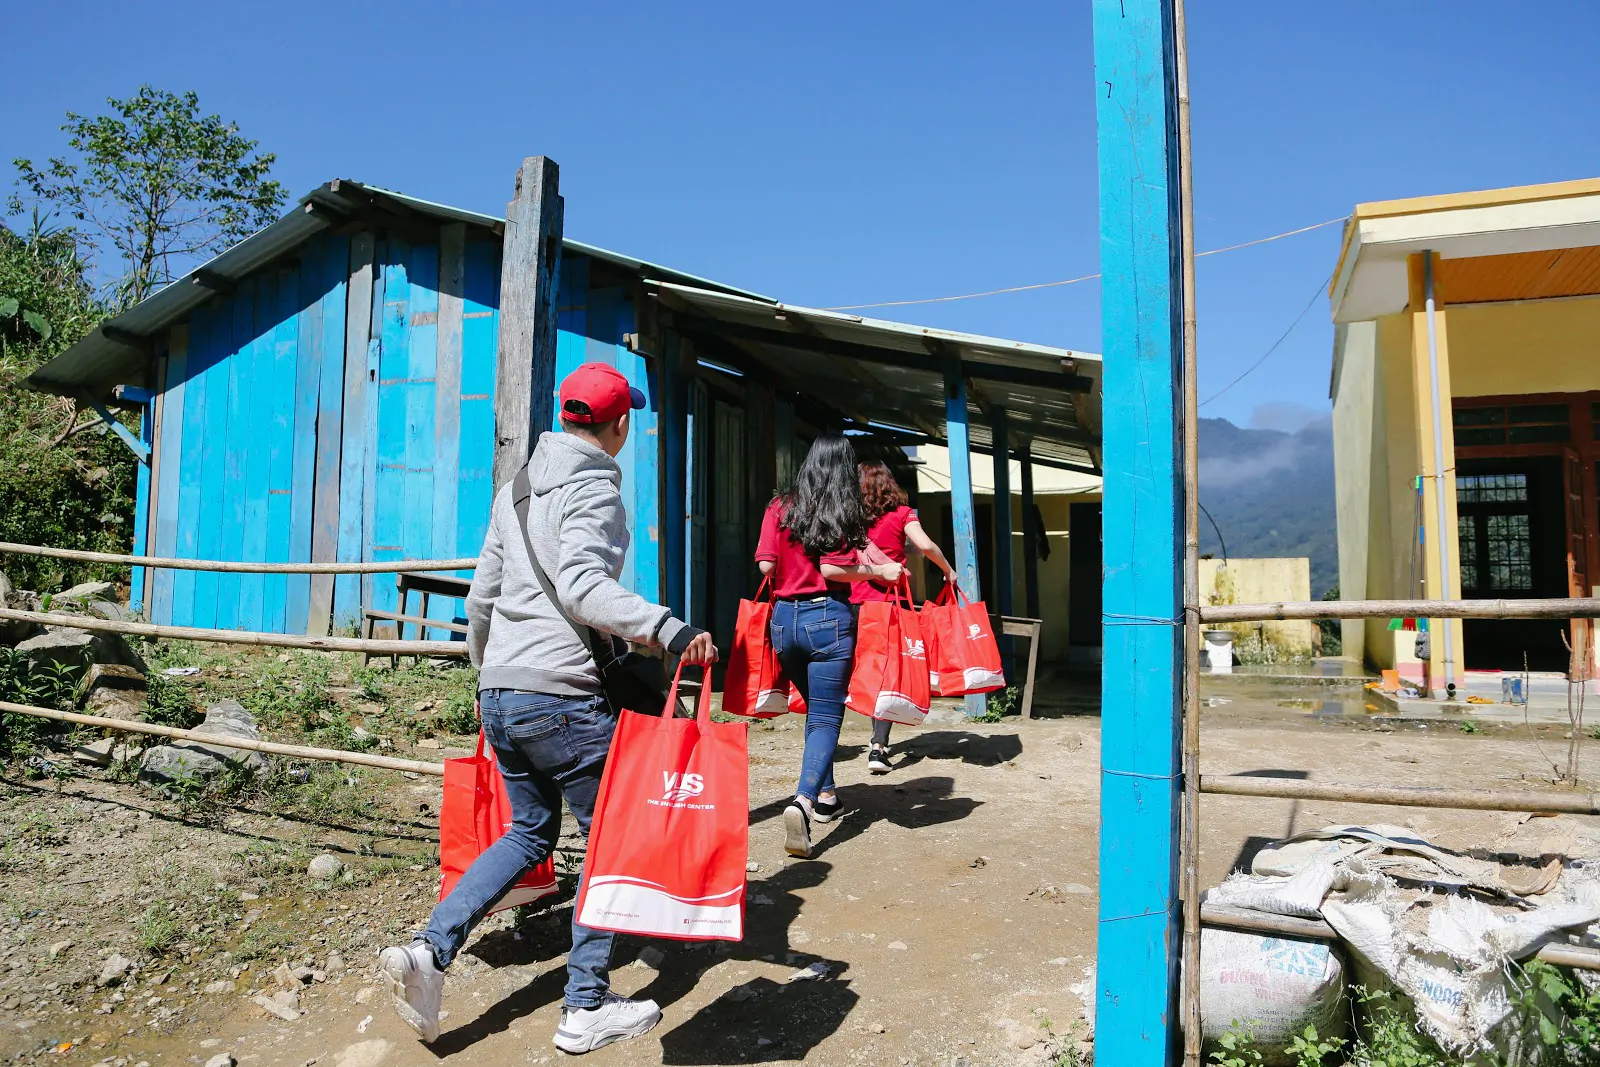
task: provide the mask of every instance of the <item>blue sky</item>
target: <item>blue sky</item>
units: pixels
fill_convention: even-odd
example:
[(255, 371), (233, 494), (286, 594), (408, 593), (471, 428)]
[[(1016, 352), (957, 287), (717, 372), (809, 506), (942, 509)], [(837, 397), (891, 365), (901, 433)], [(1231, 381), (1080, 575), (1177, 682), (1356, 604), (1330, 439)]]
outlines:
[[(559, 162), (569, 236), (800, 303), (827, 306), (956, 294), (1093, 274), (1098, 267), (1090, 4), (1079, 3), (539, 4), (233, 4), (68, 2), (6, 5), (7, 62), (0, 66), (0, 99), (8, 100), (0, 158), (56, 152), (63, 111), (90, 111), (143, 83), (199, 91), (204, 107), (233, 119), (279, 157), (276, 174), (296, 195), (339, 175), (498, 214), (521, 156), (543, 152)], [(1358, 201), (1600, 175), (1598, 5), (1589, 0), (1511, 5), (1474, 0), (1347, 1), (1340, 4), (1190, 3), (1191, 62), (1198, 248), (1235, 244), (1343, 215)], [(1333, 269), (1338, 227), (1199, 261), (1201, 397), (1209, 397), (1267, 351)], [(1097, 351), (1099, 347), (1099, 287), (1085, 284), (878, 312), (886, 317)], [(1326, 408), (1332, 328), (1321, 296), (1273, 358), (1202, 412), (1247, 422)]]

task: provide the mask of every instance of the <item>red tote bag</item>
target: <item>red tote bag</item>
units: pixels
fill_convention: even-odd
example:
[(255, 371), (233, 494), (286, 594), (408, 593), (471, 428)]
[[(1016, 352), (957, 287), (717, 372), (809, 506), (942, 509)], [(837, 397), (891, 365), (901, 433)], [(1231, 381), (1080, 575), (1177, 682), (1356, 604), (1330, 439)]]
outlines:
[[(475, 756), (445, 760), (440, 817), (441, 901), (447, 896), (471, 864), (510, 828), (513, 817), (509, 798), (494, 755), (485, 753), (485, 739), (481, 729)], [(552, 858), (548, 858), (524, 874), (515, 886), (490, 907), (490, 914), (534, 901), (558, 890)]]
[(861, 604), (857, 628), (855, 658), (845, 705), (872, 718), (919, 726), (928, 713), (930, 702), (930, 672), (920, 620), (910, 605), (909, 585), (903, 582), (896, 601), (869, 601)]
[[(694, 718), (658, 717), (622, 710), (599, 789), (577, 909), (579, 923), (591, 928), (683, 940), (742, 940), (748, 851), (748, 725), (711, 722), (708, 677), (701, 689)], [(667, 707), (676, 709), (678, 681), (675, 677)]]
[(942, 696), (954, 696), (998, 690), (1006, 685), (998, 647), (984, 602), (967, 600), (954, 581), (949, 581), (935, 599), (926, 603), (921, 611), (922, 627), (930, 665), (938, 677), (938, 690)]
[(763, 580), (754, 600), (740, 599), (735, 629), (726, 661), (722, 707), (723, 712), (753, 718), (774, 718), (788, 711), (787, 692), (770, 635), (772, 604), (770, 593), (771, 582), (769, 578)]

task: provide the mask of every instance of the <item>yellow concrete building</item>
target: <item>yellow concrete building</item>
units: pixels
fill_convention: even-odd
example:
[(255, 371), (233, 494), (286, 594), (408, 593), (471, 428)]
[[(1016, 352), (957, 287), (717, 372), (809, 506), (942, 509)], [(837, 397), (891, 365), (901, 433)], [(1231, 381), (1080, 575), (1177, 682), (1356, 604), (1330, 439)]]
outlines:
[[(1348, 223), (1329, 296), (1336, 329), (1332, 380), (1340, 577), (1343, 598), (1534, 598), (1588, 595), (1600, 580), (1596, 469), (1600, 448), (1600, 178), (1358, 205)], [(1553, 621), (1471, 620), (1431, 624), (1434, 682), (1461, 681), (1465, 670), (1521, 670), (1591, 670), (1588, 624)], [(1414, 634), (1388, 630), (1385, 620), (1345, 621), (1344, 648), (1373, 665), (1415, 673)]]

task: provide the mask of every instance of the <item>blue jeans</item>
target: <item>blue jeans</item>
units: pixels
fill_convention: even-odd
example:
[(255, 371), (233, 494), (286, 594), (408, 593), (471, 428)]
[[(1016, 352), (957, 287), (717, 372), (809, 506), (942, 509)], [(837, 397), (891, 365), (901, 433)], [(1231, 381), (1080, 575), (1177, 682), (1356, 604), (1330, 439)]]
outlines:
[[(439, 967), (447, 967), (490, 907), (518, 882), (525, 871), (551, 856), (559, 839), (563, 796), (587, 837), (616, 720), (602, 697), (576, 698), (494, 688), (479, 693), (482, 724), (504, 779), (513, 814), (513, 826), (472, 864), (446, 898), (437, 905), (421, 938), (430, 944)], [(593, 1008), (601, 1003), (609, 988), (609, 973), (614, 935), (577, 924), (575, 908), (564, 1003), (571, 1008)]]
[(832, 599), (813, 601), (779, 601), (774, 604), (771, 620), (771, 634), (774, 648), (786, 677), (794, 683), (808, 707), (803, 759), (796, 794), (814, 802), (819, 794), (834, 791), (833, 761), (843, 717), (855, 646), (855, 619), (849, 605)]

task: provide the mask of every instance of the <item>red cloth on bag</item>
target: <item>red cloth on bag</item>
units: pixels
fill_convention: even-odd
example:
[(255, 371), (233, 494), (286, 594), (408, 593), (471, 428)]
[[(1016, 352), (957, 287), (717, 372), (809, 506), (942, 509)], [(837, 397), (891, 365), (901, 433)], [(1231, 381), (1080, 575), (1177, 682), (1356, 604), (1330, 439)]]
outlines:
[(781, 523), (786, 510), (781, 499), (774, 499), (767, 507), (763, 517), (757, 549), (753, 558), (758, 562), (772, 562), (774, 566), (771, 576), (775, 584), (774, 595), (780, 599), (827, 595), (832, 589), (840, 589), (844, 583), (831, 583), (824, 578), (819, 570), (821, 563), (851, 568), (857, 564), (857, 550), (846, 548), (813, 558)]
[(801, 695), (797, 687), (791, 682), (787, 682), (788, 691), (787, 706), (789, 711), (798, 714), (807, 714), (808, 708), (805, 700)]
[[(510, 802), (494, 755), (485, 753), (485, 739), (481, 731), (474, 757), (445, 760), (440, 820), (441, 901), (447, 896), (471, 864), (510, 828), (513, 818)], [(558, 890), (552, 858), (546, 858), (542, 863), (528, 871), (508, 893), (490, 907), (490, 913), (525, 904)]]
[(783, 678), (770, 635), (771, 599), (762, 596), (769, 591), (770, 578), (762, 582), (754, 600), (740, 599), (733, 638), (727, 655), (722, 708), (727, 713), (756, 718), (771, 718), (787, 713), (787, 683)]
[[(902, 505), (878, 518), (868, 531), (868, 540), (888, 560), (905, 566), (908, 560), (906, 527), (909, 523), (919, 521), (917, 511), (906, 505)], [(873, 581), (852, 583), (850, 601), (857, 604), (875, 601), (896, 602), (900, 597), (896, 586)], [(881, 562), (862, 556), (867, 563)]]
[[(748, 857), (748, 725), (741, 723), (713, 723), (710, 718), (710, 682), (707, 670), (693, 718), (658, 717), (622, 710), (599, 789), (577, 909), (578, 923), (596, 929), (685, 940), (741, 940), (743, 933), (746, 868)], [(676, 709), (678, 681), (675, 677), (666, 707)]]
[(935, 599), (924, 604), (922, 611), (922, 624), (929, 665), (938, 676), (938, 689), (941, 695), (954, 696), (992, 691), (1006, 686), (999, 651), (984, 601), (968, 601), (953, 581), (946, 584)]
[(854, 663), (845, 705), (872, 718), (913, 725), (921, 725), (930, 707), (930, 674), (920, 620), (910, 605), (909, 583), (902, 581), (896, 602), (871, 601), (860, 605)]

